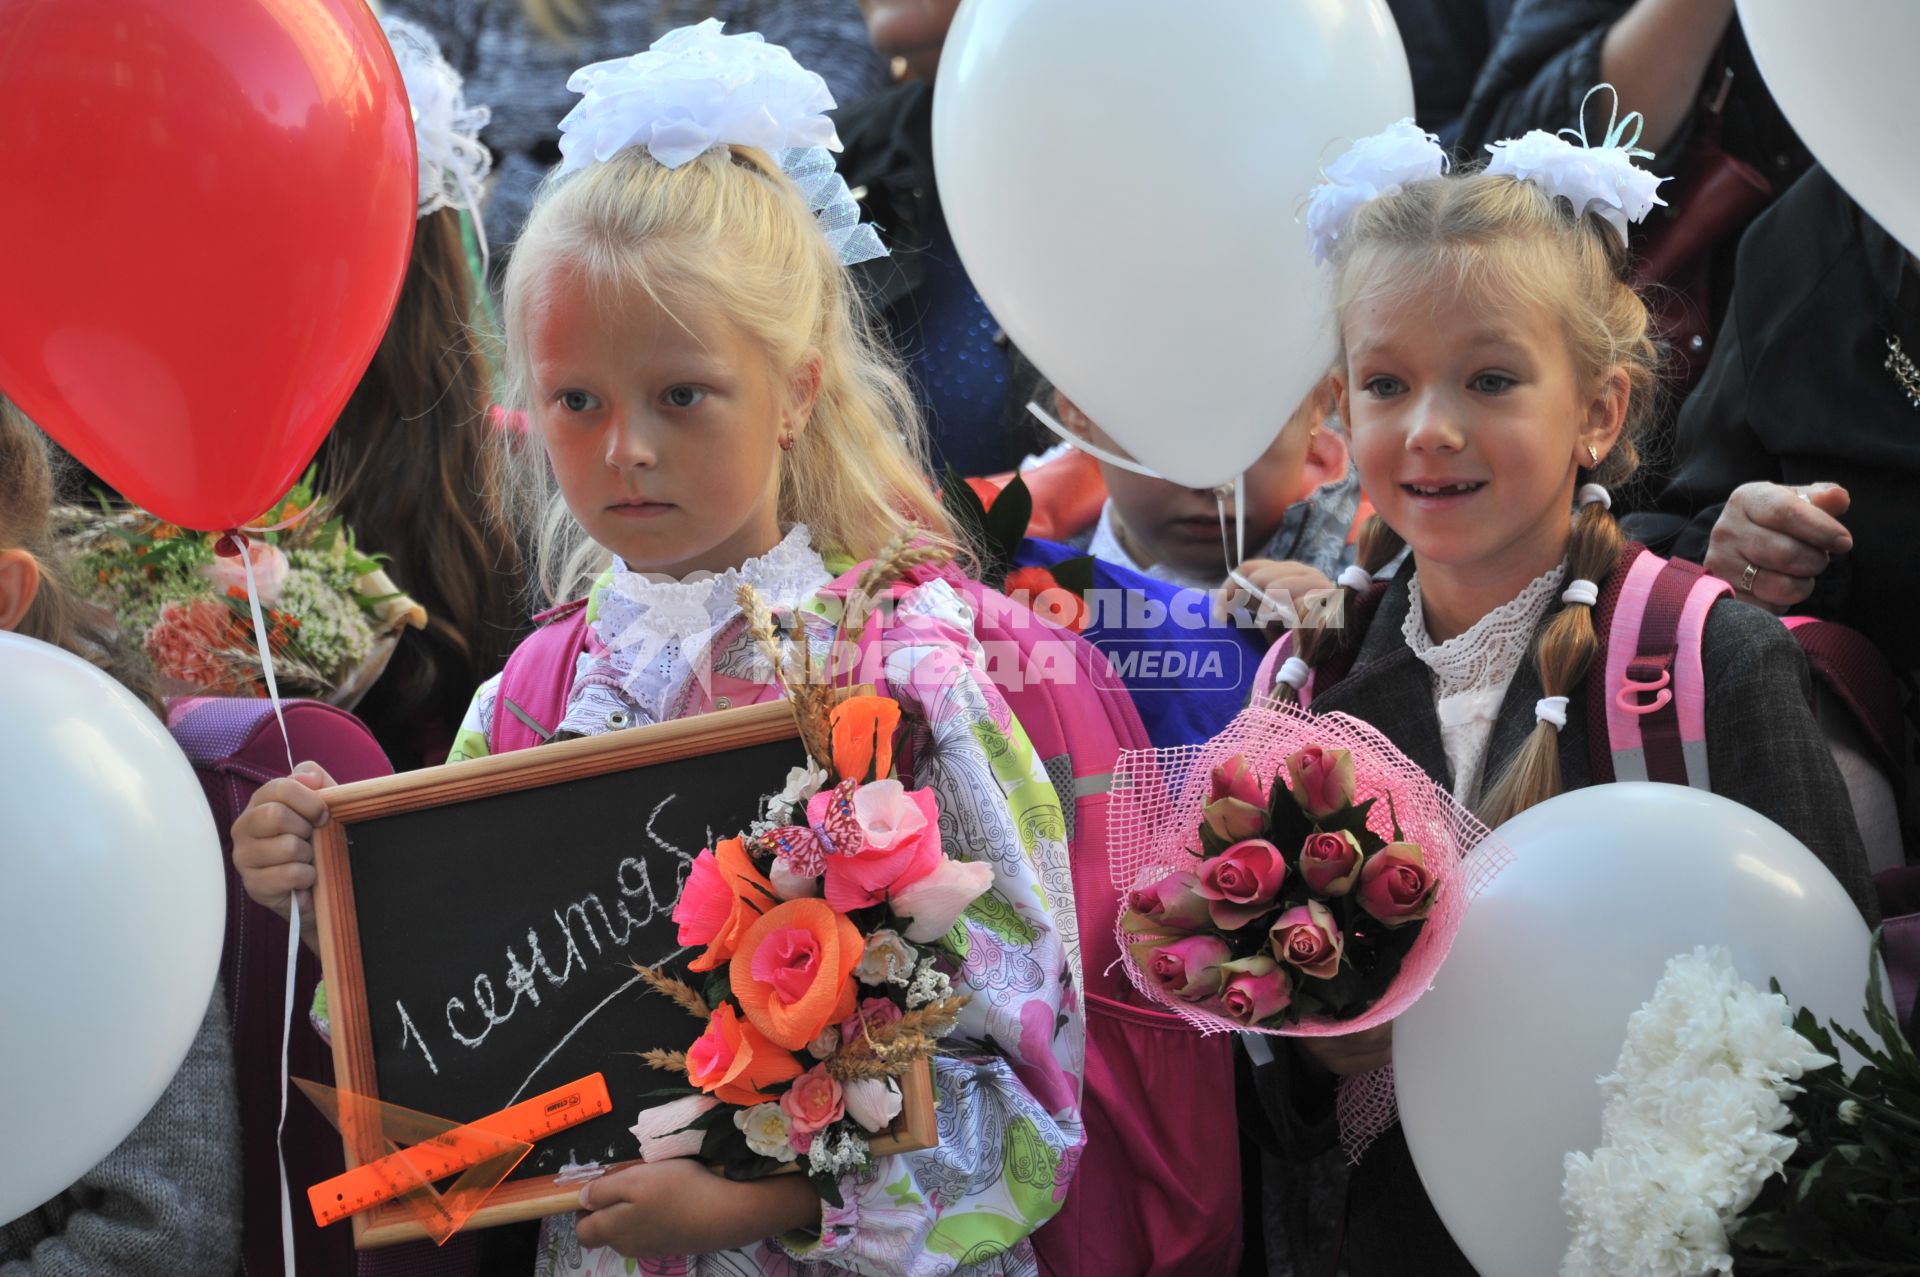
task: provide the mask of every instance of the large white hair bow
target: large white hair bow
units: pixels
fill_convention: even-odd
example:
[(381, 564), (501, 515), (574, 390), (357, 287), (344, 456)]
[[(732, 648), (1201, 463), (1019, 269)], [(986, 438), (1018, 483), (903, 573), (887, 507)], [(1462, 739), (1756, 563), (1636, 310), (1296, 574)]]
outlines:
[(464, 208), (477, 217), (479, 192), (491, 166), (491, 154), (478, 136), (491, 118), (488, 106), (466, 104), (461, 75), (445, 61), (434, 38), (415, 23), (396, 17), (383, 17), (381, 23), (396, 59), (413, 114), (418, 160), (418, 218), (449, 207)]
[[(1568, 199), (1577, 217), (1591, 211), (1600, 215), (1626, 243), (1629, 223), (1642, 221), (1655, 205), (1666, 204), (1656, 192), (1663, 179), (1634, 164), (1634, 158), (1652, 159), (1652, 152), (1637, 147), (1645, 120), (1638, 111), (1618, 118), (1618, 92), (1609, 84), (1595, 85), (1582, 100), (1578, 129), (1563, 129), (1557, 134), (1534, 129), (1521, 137), (1492, 143), (1487, 148), (1493, 155), (1486, 172), (1533, 183), (1551, 195)], [(1615, 97), (1608, 130), (1597, 147), (1589, 142), (1585, 128), (1586, 101), (1603, 89)]]
[(723, 22), (711, 18), (667, 33), (641, 54), (584, 66), (569, 79), (567, 88), (584, 96), (561, 122), (562, 173), (607, 160), (628, 146), (642, 146), (667, 169), (677, 168), (718, 145), (746, 145), (767, 151), (795, 183), (840, 262), (849, 265), (888, 253), (874, 229), (859, 222), (859, 207), (829, 155), (842, 145), (826, 112), (836, 105), (823, 77), (800, 66), (786, 48), (766, 42), (760, 34), (723, 35)]
[(1305, 217), (1313, 260), (1318, 264), (1332, 259), (1340, 249), (1340, 242), (1360, 206), (1375, 198), (1396, 193), (1409, 184), (1439, 178), (1447, 171), (1448, 160), (1436, 137), (1419, 129), (1411, 119), (1403, 119), (1377, 134), (1359, 140), (1323, 171), (1324, 179), (1309, 196)]
[(823, 77), (800, 66), (785, 48), (766, 42), (760, 34), (724, 35), (721, 21), (711, 18), (662, 35), (646, 52), (584, 66), (570, 77), (567, 88), (584, 96), (560, 123), (563, 172), (608, 159), (626, 146), (641, 145), (662, 165), (675, 169), (718, 145), (748, 145), (771, 152), (819, 147), (840, 150), (836, 131), (824, 113), (836, 105)]

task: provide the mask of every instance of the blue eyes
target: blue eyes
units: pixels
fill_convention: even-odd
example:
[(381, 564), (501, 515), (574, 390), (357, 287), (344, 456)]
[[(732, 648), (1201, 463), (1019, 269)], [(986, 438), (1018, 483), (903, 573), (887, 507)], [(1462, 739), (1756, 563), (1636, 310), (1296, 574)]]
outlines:
[(1402, 392), (1406, 387), (1399, 379), (1385, 376), (1378, 376), (1368, 379), (1364, 384), (1364, 389), (1376, 397), (1388, 397)]
[[(1468, 381), (1468, 387), (1477, 393), (1489, 395), (1499, 395), (1519, 384), (1517, 379), (1505, 374), (1490, 372), (1477, 374)], [(1406, 393), (1407, 385), (1398, 378), (1382, 375), (1367, 379), (1361, 386), (1366, 392), (1376, 398), (1387, 398)]]
[[(670, 408), (684, 410), (696, 407), (708, 397), (709, 391), (700, 387), (689, 385), (680, 385), (669, 388), (661, 397), (661, 401)], [(554, 401), (567, 412), (573, 414), (583, 414), (593, 412), (602, 406), (597, 397), (587, 392), (579, 390), (566, 390), (555, 394)]]
[(1499, 373), (1482, 373), (1473, 378), (1469, 385), (1477, 392), (1489, 394), (1500, 394), (1517, 384), (1516, 379)]

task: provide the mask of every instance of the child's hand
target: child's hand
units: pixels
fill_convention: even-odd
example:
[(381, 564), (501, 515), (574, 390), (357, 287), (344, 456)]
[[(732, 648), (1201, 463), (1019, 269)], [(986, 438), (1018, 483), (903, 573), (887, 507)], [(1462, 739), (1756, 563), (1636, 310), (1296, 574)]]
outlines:
[(290, 899), (297, 893), (300, 905), (302, 941), (318, 951), (311, 891), (316, 879), (312, 838), (315, 829), (328, 821), (327, 805), (317, 791), (335, 784), (318, 763), (301, 762), (288, 777), (270, 781), (258, 789), (232, 827), (233, 861), (249, 897), (286, 919), (290, 914)]
[(679, 1158), (628, 1167), (587, 1183), (581, 1190), (582, 1211), (575, 1227), (582, 1246), (607, 1246), (628, 1257), (691, 1255), (733, 1250), (796, 1229), (820, 1225), (821, 1199), (802, 1174), (784, 1174), (751, 1181), (732, 1181), (691, 1158)]
[(1304, 1037), (1296, 1040), (1312, 1059), (1328, 1071), (1338, 1076), (1369, 1071), (1392, 1063), (1392, 1026), (1390, 1022), (1349, 1035), (1329, 1037)]
[(1255, 559), (1242, 563), (1236, 572), (1276, 603), (1288, 609), (1276, 615), (1272, 604), (1266, 603), (1231, 578), (1218, 594), (1217, 609), (1223, 617), (1237, 608), (1243, 608), (1266, 621), (1269, 633), (1276, 636), (1281, 629), (1297, 623), (1299, 616), (1308, 612), (1307, 596), (1333, 589), (1333, 583), (1315, 567), (1296, 561), (1276, 561)]

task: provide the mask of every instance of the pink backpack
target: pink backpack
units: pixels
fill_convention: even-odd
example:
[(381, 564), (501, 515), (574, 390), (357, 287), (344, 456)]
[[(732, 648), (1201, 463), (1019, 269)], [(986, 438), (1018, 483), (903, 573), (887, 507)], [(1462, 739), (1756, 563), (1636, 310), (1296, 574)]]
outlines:
[[(280, 1080), (287, 923), (247, 897), (231, 862), (230, 826), (262, 783), (287, 775), (287, 750), (269, 700), (257, 698), (198, 698), (172, 702), (168, 726), (199, 777), (220, 831), (227, 884), (227, 921), (221, 975), (231, 1023), (240, 1113), (243, 1190), (241, 1272), (247, 1277), (280, 1277), (283, 1270), (276, 1133), (283, 1098)], [(350, 1229), (321, 1230), (302, 1205), (304, 1188), (344, 1170), (341, 1140), (325, 1117), (300, 1094), (287, 1100), (284, 1144), (288, 1177), (296, 1206), (293, 1213), (296, 1264), (301, 1273), (350, 1273), (355, 1263)], [(313, 700), (284, 701), (287, 737), (296, 758), (318, 761), (335, 780), (343, 783), (391, 774), (392, 766), (365, 727), (350, 713)], [(318, 958), (302, 947), (288, 1062), (290, 1075), (332, 1084), (332, 1056), (327, 1044), (303, 1023), (321, 973)]]
[[(1045, 624), (1003, 596), (951, 573), (922, 570), (895, 593), (940, 575), (968, 602), (976, 615), (975, 635), (989, 654), (988, 673), (1045, 671), (1059, 678), (995, 680), (1059, 792), (1067, 820), (1088, 1028), (1082, 1107), (1088, 1142), (1059, 1214), (1033, 1236), (1040, 1263), (1054, 1277), (1115, 1277), (1232, 1272), (1238, 1265), (1242, 1219), (1237, 1122), (1222, 1103), (1235, 1092), (1231, 1037), (1201, 1037), (1177, 1018), (1148, 1004), (1117, 971), (1114, 932), (1120, 901), (1106, 860), (1108, 791), (1118, 752), (1150, 744), (1128, 693), (1098, 650), (1074, 633)], [(543, 616), (547, 623), (522, 642), (507, 662), (491, 727), (494, 752), (528, 747), (551, 737), (564, 712), (579, 655), (589, 643), (584, 605), (574, 602)], [(778, 688), (715, 681), (708, 698), (715, 709), (772, 698)], [(828, 584), (822, 593), (844, 599), (857, 582), (857, 569)], [(861, 636), (862, 653), (885, 636), (884, 616), (877, 616)]]

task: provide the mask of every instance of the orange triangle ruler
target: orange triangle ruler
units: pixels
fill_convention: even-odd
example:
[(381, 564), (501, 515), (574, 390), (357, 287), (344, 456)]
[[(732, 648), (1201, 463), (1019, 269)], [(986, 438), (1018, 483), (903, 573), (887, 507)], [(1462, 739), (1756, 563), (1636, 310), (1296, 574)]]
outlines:
[[(459, 1229), (541, 1138), (612, 1111), (603, 1075), (596, 1073), (466, 1124), (454, 1122), (301, 1079), (293, 1080), (355, 1148), (384, 1148), (385, 1154), (307, 1190), (316, 1221), (323, 1227), (390, 1200), (399, 1200), (439, 1244)], [(459, 1179), (443, 1191), (433, 1185), (457, 1174)]]

